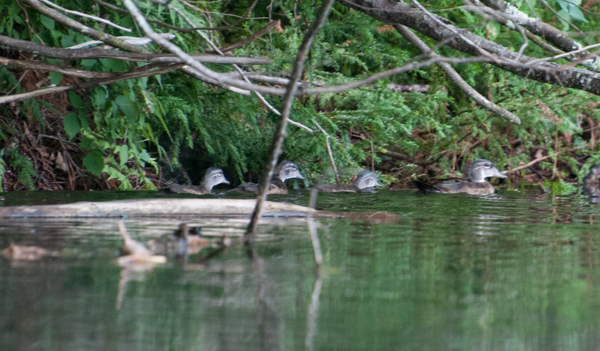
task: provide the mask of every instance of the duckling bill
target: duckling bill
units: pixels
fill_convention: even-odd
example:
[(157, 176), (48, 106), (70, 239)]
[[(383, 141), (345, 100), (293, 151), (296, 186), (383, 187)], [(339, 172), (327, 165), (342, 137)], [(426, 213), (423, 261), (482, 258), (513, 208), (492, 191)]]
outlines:
[[(282, 161), (276, 168), (268, 190), (266, 194), (288, 194), (288, 190), (285, 181), (288, 179), (305, 179), (300, 172), (297, 165), (293, 162), (289, 161)], [(258, 194), (259, 188), (259, 184), (253, 183), (245, 183), (232, 190), (233, 192), (248, 193)]]
[(486, 181), (486, 178), (494, 177), (499, 178), (507, 178), (507, 176), (501, 173), (495, 166), (493, 162), (484, 159), (480, 159), (470, 163), (467, 169), (467, 177), (465, 181), (461, 182), (447, 182), (439, 184), (430, 184), (415, 179), (413, 182), (421, 191), (427, 191), (453, 194), (458, 193), (464, 193), (472, 195), (490, 195), (494, 194), (495, 190), (492, 184)]
[(344, 184), (340, 184), (318, 185), (316, 187), (319, 191), (326, 192), (374, 192), (376, 186), (382, 186), (378, 181), (377, 174), (369, 170), (363, 170), (357, 174), (355, 181), (351, 185)]
[(225, 184), (230, 184), (230, 182), (226, 179), (222, 170), (219, 168), (210, 167), (206, 172), (203, 179), (202, 183), (198, 186), (173, 184), (167, 188), (168, 191), (174, 193), (185, 193), (197, 195), (204, 195), (212, 193), (212, 188), (217, 185), (224, 183)]

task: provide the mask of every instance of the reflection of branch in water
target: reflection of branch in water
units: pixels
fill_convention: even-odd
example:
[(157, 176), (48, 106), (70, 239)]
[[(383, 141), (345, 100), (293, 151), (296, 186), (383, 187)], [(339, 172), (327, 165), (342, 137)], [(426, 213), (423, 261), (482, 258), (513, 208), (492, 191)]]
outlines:
[[(313, 288), (313, 292), (311, 296), (311, 302), (308, 309), (307, 322), (307, 331), (305, 339), (305, 347), (307, 351), (311, 351), (315, 348), (313, 342), (317, 329), (318, 311), (320, 294), (323, 280), (320, 269), (323, 263), (323, 259), (318, 235), (316, 225), (313, 214), (309, 213), (307, 216), (307, 224), (313, 248), (316, 267), (316, 279)], [(316, 207), (318, 191), (314, 186), (310, 194), (309, 207), (313, 209)]]
[(279, 327), (280, 323), (279, 322), (280, 319), (277, 313), (278, 309), (270, 307), (267, 298), (267, 279), (264, 268), (264, 261), (258, 255), (255, 250), (250, 250), (252, 261), (252, 267), (257, 287), (256, 291), (257, 295), (258, 308), (257, 313), (257, 321), (258, 333), (262, 350), (277, 350), (281, 349), (281, 342), (279, 339), (280, 334)]
[[(313, 214), (308, 212), (307, 217), (307, 224), (313, 248), (315, 262), (317, 269), (322, 265), (323, 261), (320, 243), (317, 232)], [(311, 192), (309, 203), (309, 206), (314, 209), (317, 201), (318, 191), (314, 186)]]
[(313, 292), (311, 296), (311, 302), (308, 309), (307, 322), (307, 331), (305, 339), (305, 347), (307, 351), (312, 351), (314, 347), (313, 343), (317, 330), (318, 313), (320, 293), (321, 291), (323, 279), (319, 268), (316, 273), (316, 278), (313, 289)]

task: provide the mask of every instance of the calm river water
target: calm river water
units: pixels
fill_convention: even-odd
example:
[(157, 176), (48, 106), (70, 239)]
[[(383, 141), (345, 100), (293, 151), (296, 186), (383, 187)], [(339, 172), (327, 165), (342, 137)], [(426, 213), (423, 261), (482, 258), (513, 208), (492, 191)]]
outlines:
[[(39, 261), (10, 260), (0, 257), (0, 350), (141, 350), (599, 350), (600, 344), (600, 205), (590, 203), (588, 197), (566, 197), (500, 190), (496, 196), (484, 197), (439, 194), (423, 195), (408, 191), (380, 191), (376, 194), (320, 194), (317, 208), (328, 211), (386, 211), (399, 216), (349, 216), (345, 219), (316, 218), (325, 264), (317, 273), (305, 219), (269, 220), (262, 224), (255, 245), (258, 258), (251, 260), (242, 246), (234, 246), (205, 265), (197, 264), (199, 253), (183, 261), (170, 257), (168, 263), (147, 271), (122, 269), (114, 262), (121, 244), (116, 220), (0, 220), (0, 250), (12, 243), (42, 246), (54, 254)], [(7, 193), (2, 205), (44, 204), (122, 198), (156, 197), (156, 193), (45, 193)], [(171, 232), (180, 223), (172, 219), (125, 220), (132, 237), (144, 241)], [(235, 235), (244, 231), (245, 219), (198, 219), (206, 235)], [(307, 205), (308, 193), (295, 191), (289, 196), (270, 199)]]

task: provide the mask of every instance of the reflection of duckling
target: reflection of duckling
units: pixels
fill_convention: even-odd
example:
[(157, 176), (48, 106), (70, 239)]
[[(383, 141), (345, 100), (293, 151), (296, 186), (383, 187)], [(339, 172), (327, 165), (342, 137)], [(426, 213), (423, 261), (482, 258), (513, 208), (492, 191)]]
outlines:
[(589, 172), (583, 180), (583, 193), (590, 196), (595, 197), (600, 197), (600, 165), (595, 165), (590, 168)]
[(369, 170), (364, 170), (359, 172), (355, 180), (351, 185), (343, 184), (319, 185), (315, 187), (320, 191), (325, 192), (374, 192), (376, 186), (382, 186), (378, 181), (377, 174)]
[(30, 261), (39, 260), (43, 257), (50, 254), (50, 252), (43, 248), (35, 246), (24, 246), (18, 245), (11, 243), (9, 247), (3, 250), (2, 249), (2, 254), (5, 258), (9, 259), (18, 260), (25, 260)]
[(188, 253), (193, 254), (199, 252), (203, 248), (210, 245), (211, 241), (202, 237), (201, 234), (201, 227), (195, 227), (189, 228), (186, 223), (182, 223), (180, 226), (179, 232), (183, 234), (187, 243)]
[[(276, 168), (267, 193), (270, 194), (287, 194), (288, 190), (285, 184), (285, 180), (294, 178), (305, 179), (300, 173), (297, 165), (290, 161), (282, 161)], [(233, 192), (250, 193), (258, 194), (259, 189), (259, 185), (255, 183), (245, 183), (232, 190)]]
[(210, 167), (206, 172), (202, 182), (199, 186), (174, 184), (169, 186), (167, 190), (174, 193), (186, 193), (198, 195), (203, 195), (211, 193), (213, 187), (221, 183), (230, 184), (228, 180), (225, 177), (222, 170), (220, 168), (216, 168)]
[(495, 191), (493, 185), (486, 181), (485, 178), (492, 177), (503, 178), (507, 178), (507, 176), (503, 174), (496, 168), (492, 162), (484, 159), (480, 159), (470, 163), (467, 169), (467, 177), (465, 182), (447, 182), (439, 184), (430, 184), (416, 180), (413, 181), (416, 186), (422, 191), (429, 191), (445, 193), (465, 193), (473, 195), (492, 195)]

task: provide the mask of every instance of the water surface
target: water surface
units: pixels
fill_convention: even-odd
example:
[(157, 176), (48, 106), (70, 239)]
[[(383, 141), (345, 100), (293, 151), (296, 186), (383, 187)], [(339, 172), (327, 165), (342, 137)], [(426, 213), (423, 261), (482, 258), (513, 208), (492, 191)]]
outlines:
[[(317, 272), (305, 219), (264, 221), (255, 244), (256, 257), (250, 260), (243, 246), (234, 246), (205, 265), (197, 263), (202, 252), (183, 260), (170, 257), (168, 263), (145, 272), (123, 270), (114, 263), (121, 243), (115, 219), (55, 220), (31, 219), (0, 221), (0, 250), (12, 242), (22, 245), (37, 245), (51, 250), (55, 255), (38, 261), (0, 259), (0, 350), (424, 350), (588, 350), (600, 348), (600, 280), (599, 239), (600, 207), (584, 197), (563, 197), (500, 190), (498, 195), (486, 197), (438, 194), (422, 195), (407, 191), (380, 191), (376, 194), (320, 194), (318, 209), (335, 212), (358, 211), (372, 212), (387, 211), (399, 217), (364, 216), (354, 220), (323, 218), (316, 219), (325, 265)], [(45, 193), (4, 193), (3, 206), (158, 196), (154, 193)], [(166, 219), (127, 220), (126, 224), (133, 238), (143, 241), (168, 233), (180, 222)], [(244, 231), (245, 219), (199, 219), (207, 235), (236, 235)], [(307, 205), (309, 194), (300, 191), (271, 199)]]

